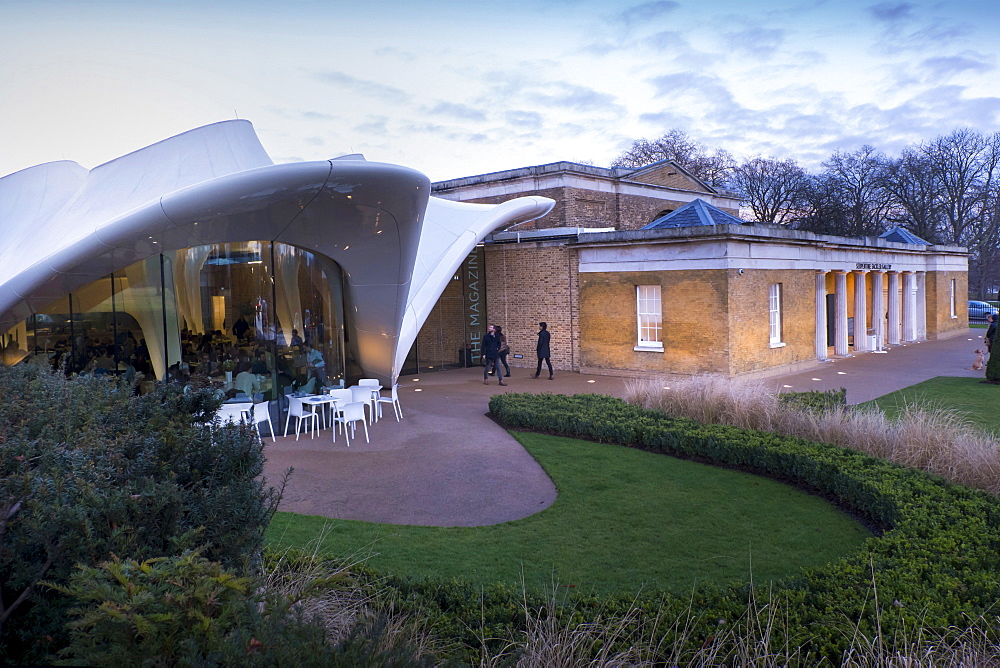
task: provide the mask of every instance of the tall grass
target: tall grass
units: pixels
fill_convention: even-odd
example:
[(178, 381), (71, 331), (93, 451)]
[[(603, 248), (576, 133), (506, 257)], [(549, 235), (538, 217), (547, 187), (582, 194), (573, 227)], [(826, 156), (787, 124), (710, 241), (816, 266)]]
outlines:
[[(483, 651), (478, 664), (482, 667), (516, 666), (520, 668), (684, 666), (702, 668), (741, 666), (765, 668), (829, 665), (787, 640), (789, 603), (772, 593), (758, 601), (751, 592), (746, 614), (735, 620), (706, 620), (692, 606), (672, 620), (660, 614), (650, 615), (634, 606), (623, 615), (598, 619), (592, 622), (575, 623), (572, 610), (561, 609), (555, 593), (547, 606), (535, 609), (525, 606), (521, 611), (525, 619), (523, 636), (511, 638), (496, 651)], [(996, 640), (997, 618), (972, 618), (964, 630), (949, 629), (944, 635), (921, 628), (898, 628), (890, 637), (866, 635), (852, 619), (843, 619), (843, 633), (852, 640), (839, 665), (843, 668), (981, 668), (1000, 665), (1000, 648)], [(707, 623), (714, 630), (705, 638), (703, 630)], [(873, 591), (873, 606), (878, 602)]]
[(966, 486), (1000, 494), (1000, 441), (977, 428), (955, 412), (923, 402), (912, 402), (905, 405), (891, 418), (876, 407), (837, 407), (823, 411), (813, 411), (782, 404), (776, 392), (760, 382), (733, 380), (716, 376), (703, 376), (680, 381), (633, 380), (626, 384), (625, 399), (632, 404), (708, 424), (722, 424), (754, 430), (773, 432), (852, 449), (906, 466), (916, 468)]
[(431, 631), (432, 620), (427, 617), (403, 613), (398, 609), (391, 591), (378, 581), (368, 581), (357, 576), (358, 569), (363, 567), (370, 554), (360, 553), (345, 559), (331, 559), (319, 549), (329, 531), (326, 526), (317, 538), (303, 550), (288, 549), (269, 554), (268, 562), (259, 577), (262, 590), (289, 602), (302, 617), (323, 629), (327, 643), (332, 646), (364, 645), (362, 656), (373, 665), (430, 665), (434, 656), (447, 650), (454, 643), (437, 639)]

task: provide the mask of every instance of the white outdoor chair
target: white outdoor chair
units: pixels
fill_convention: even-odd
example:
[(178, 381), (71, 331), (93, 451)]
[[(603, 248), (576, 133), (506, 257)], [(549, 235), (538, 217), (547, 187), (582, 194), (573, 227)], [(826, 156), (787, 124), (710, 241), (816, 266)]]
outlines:
[(304, 406), (302, 398), (292, 396), (288, 396), (289, 404), (289, 409), (285, 427), (284, 436), (287, 436), (290, 421), (292, 417), (296, 417), (296, 440), (298, 440), (302, 422), (305, 421), (309, 423), (311, 427), (311, 434), (314, 439), (318, 425), (319, 415), (308, 407)]
[(264, 438), (261, 432), (261, 423), (267, 422), (274, 442), (276, 443), (276, 432), (270, 418), (269, 403), (263, 402), (254, 403), (251, 414), (251, 421), (254, 425), (257, 431), (259, 437), (262, 443)]
[[(333, 419), (342, 425), (347, 442), (347, 446), (350, 447), (350, 434), (355, 433), (356, 423), (360, 422), (364, 429), (366, 442), (370, 442), (367, 428), (367, 424), (365, 416), (365, 408), (366, 404), (362, 402), (350, 402), (340, 406), (340, 413)], [(333, 437), (333, 442), (336, 442), (336, 429), (332, 429)], [(350, 425), (350, 432), (347, 430)]]
[(381, 403), (388, 403), (392, 404), (397, 421), (401, 421), (402, 413), (398, 398), (398, 384), (394, 384), (391, 389), (391, 397), (384, 397), (380, 396), (377, 398), (378, 416), (381, 417)]
[(342, 405), (353, 401), (353, 394), (350, 389), (334, 389), (328, 390), (328, 395), (336, 401), (330, 404), (330, 411), (331, 425), (335, 427), (335, 417), (340, 414)]
[(366, 386), (359, 385), (349, 388), (352, 394), (352, 402), (356, 402), (363, 403), (369, 410), (369, 423), (374, 422), (374, 418), (376, 404), (372, 386)]

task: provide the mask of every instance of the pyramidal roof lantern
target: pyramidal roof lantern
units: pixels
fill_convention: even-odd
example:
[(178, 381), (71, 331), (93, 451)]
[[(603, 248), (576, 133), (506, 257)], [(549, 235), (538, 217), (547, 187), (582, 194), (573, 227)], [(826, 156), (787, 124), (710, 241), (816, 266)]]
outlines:
[(899, 226), (895, 226), (878, 237), (891, 242), (919, 245), (934, 245), (929, 242), (917, 236), (911, 232)]
[(663, 229), (702, 226), (710, 226), (726, 224), (745, 225), (744, 221), (698, 198), (676, 210), (661, 217), (648, 224), (640, 229)]

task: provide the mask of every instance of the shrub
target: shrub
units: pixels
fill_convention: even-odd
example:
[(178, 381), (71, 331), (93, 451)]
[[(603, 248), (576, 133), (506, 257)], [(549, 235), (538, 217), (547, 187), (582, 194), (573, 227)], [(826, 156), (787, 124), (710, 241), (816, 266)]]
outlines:
[[(293, 666), (432, 665), (418, 650), (393, 635), (399, 626), (384, 614), (366, 614), (357, 602), (366, 598), (341, 569), (303, 557), (278, 559), (260, 578), (237, 576), (191, 551), (176, 557), (163, 557), (140, 562), (115, 558), (96, 567), (79, 567), (67, 585), (52, 585), (79, 605), (71, 609), (70, 644), (59, 654), (72, 665), (115, 666), (178, 665), (197, 666)], [(349, 611), (353, 620), (345, 626), (337, 622), (333, 633), (328, 625), (331, 594), (338, 611)]]
[(847, 406), (846, 395), (846, 387), (837, 390), (792, 392), (777, 394), (779, 403), (785, 406), (805, 410), (822, 412), (837, 407), (843, 407)]
[(57, 591), (38, 588), (39, 579), (65, 585), (76, 564), (94, 566), (116, 555), (141, 561), (178, 554), (197, 545), (226, 568), (241, 570), (259, 561), (264, 531), (281, 495), (262, 480), (263, 449), (253, 430), (243, 425), (205, 425), (220, 403), (208, 393), (182, 394), (178, 388), (163, 386), (146, 396), (135, 397), (128, 387), (106, 378), (77, 377), (69, 379), (29, 365), (0, 369), (0, 391), (6, 399), (0, 406), (0, 656), (15, 660), (37, 660), (64, 644), (63, 622), (68, 599)]
[[(140, 562), (115, 558), (96, 567), (81, 566), (71, 577), (68, 585), (52, 585), (53, 589), (84, 603), (90, 602), (96, 605), (75, 607), (70, 612), (77, 618), (68, 625), (71, 630), (70, 645), (59, 653), (85, 665), (106, 666), (140, 665), (145, 662), (172, 665), (179, 659), (190, 665), (204, 662), (207, 657), (217, 653), (231, 631), (243, 625), (250, 626), (256, 603), (251, 580), (224, 572), (219, 564), (199, 557), (192, 552), (177, 558), (156, 558)], [(253, 653), (250, 646), (243, 648), (245, 653)]]
[(777, 394), (760, 382), (735, 382), (719, 377), (699, 377), (671, 383), (667, 389), (658, 381), (632, 381), (627, 385), (626, 400), (630, 403), (677, 417), (691, 418), (701, 423), (727, 425), (766, 432), (772, 432), (853, 449), (893, 462), (918, 468), (960, 484), (1000, 494), (1000, 443), (994, 436), (976, 428), (953, 412), (918, 402), (904, 405), (896, 417), (891, 418), (876, 407), (846, 406), (843, 390), (832, 392)]
[[(666, 619), (681, 619), (685, 609), (695, 610), (699, 621), (683, 635), (692, 650), (716, 637), (717, 620), (731, 621), (752, 616), (748, 602), (774, 597), (784, 602), (783, 625), (770, 640), (777, 645), (798, 648), (815, 661), (823, 659), (836, 664), (850, 647), (852, 636), (892, 639), (897, 631), (918, 628), (929, 629), (945, 640), (959, 633), (971, 618), (986, 616), (1000, 598), (1000, 552), (1000, 514), (995, 497), (847, 449), (773, 434), (673, 418), (608, 397), (504, 394), (491, 397), (490, 413), (508, 428), (535, 429), (583, 439), (608, 442), (740, 468), (790, 481), (858, 513), (887, 531), (867, 542), (859, 555), (802, 574), (797, 580), (778, 584), (768, 593), (749, 584), (727, 588), (695, 590), (688, 600), (650, 591), (642, 604)], [(510, 621), (508, 611), (514, 599), (494, 593), (492, 600), (481, 599), (486, 619), (494, 608), (502, 610), (503, 625), (522, 623)], [(455, 593), (447, 600), (437, 593), (445, 618), (452, 607), (469, 612), (468, 592)], [(618, 610), (624, 615), (636, 599), (594, 601), (593, 609)], [(432, 584), (406, 584), (428, 592)], [(585, 602), (575, 600), (576, 611), (587, 610)], [(675, 640), (664, 630), (664, 648)], [(532, 601), (530, 607), (536, 609), (545, 602)]]
[[(985, 376), (987, 381), (993, 383), (1000, 384), (1000, 354), (994, 355), (990, 353), (985, 370)], [(996, 337), (996, 343), (1000, 344), (1000, 337)], [(998, 353), (1000, 353), (1000, 345), (998, 345)]]

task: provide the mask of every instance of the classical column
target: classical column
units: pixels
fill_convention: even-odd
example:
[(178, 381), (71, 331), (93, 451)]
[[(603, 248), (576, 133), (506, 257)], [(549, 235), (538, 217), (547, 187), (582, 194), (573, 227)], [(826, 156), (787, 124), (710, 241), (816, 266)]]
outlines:
[(883, 272), (879, 271), (872, 271), (872, 326), (875, 337), (875, 351), (883, 351), (885, 344), (885, 319), (886, 314), (883, 296)]
[(903, 272), (903, 291), (902, 295), (903, 325), (903, 338), (904, 342), (911, 342), (916, 340), (916, 322), (915, 275), (912, 271)]
[(926, 296), (926, 271), (920, 271), (916, 273), (916, 307), (915, 311), (916, 317), (916, 340), (927, 340), (927, 319)]
[(887, 342), (891, 345), (897, 345), (901, 343), (900, 334), (900, 315), (899, 272), (888, 272), (888, 323)]
[(865, 271), (852, 271), (854, 279), (854, 350), (858, 352), (866, 352), (870, 350), (867, 332), (867, 305)]
[(849, 356), (847, 317), (847, 293), (846, 280), (847, 272), (843, 270), (836, 270), (835, 275), (835, 334), (834, 351), (836, 356)]
[(817, 359), (822, 360), (827, 360), (827, 330), (826, 291), (826, 276), (827, 272), (822, 270), (817, 270), (815, 284), (815, 350)]

